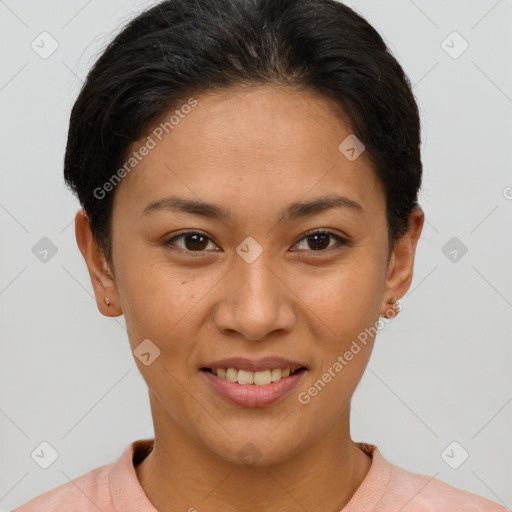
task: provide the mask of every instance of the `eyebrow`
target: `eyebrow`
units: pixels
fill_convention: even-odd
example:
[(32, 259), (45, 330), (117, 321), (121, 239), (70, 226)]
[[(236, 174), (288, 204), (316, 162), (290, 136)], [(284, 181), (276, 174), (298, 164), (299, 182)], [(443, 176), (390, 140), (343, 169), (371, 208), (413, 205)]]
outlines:
[[(231, 221), (231, 214), (227, 210), (220, 206), (215, 204), (199, 201), (181, 198), (176, 196), (169, 196), (149, 203), (144, 209), (142, 215), (146, 215), (158, 211), (169, 211), (182, 212), (207, 218), (217, 219), (227, 221)], [(328, 195), (330, 196), (319, 197), (308, 202), (294, 202), (289, 205), (282, 211), (278, 217), (279, 221), (286, 220), (290, 221), (296, 219), (314, 215), (335, 208), (345, 208), (358, 213), (364, 213), (364, 207), (359, 203), (346, 197), (338, 195)]]

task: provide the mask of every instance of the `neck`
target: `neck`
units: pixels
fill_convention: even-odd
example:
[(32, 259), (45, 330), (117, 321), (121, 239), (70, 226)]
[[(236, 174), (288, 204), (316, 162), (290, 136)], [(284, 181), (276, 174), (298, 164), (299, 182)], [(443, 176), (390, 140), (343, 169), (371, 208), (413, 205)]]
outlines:
[(155, 437), (153, 450), (135, 469), (141, 485), (152, 504), (161, 512), (173, 512), (177, 510), (219, 512), (235, 511), (240, 512), (259, 510), (263, 512), (275, 511), (288, 512), (303, 510), (314, 512), (339, 512), (349, 501), (366, 476), (371, 466), (371, 458), (357, 447), (350, 437), (349, 426), (349, 411), (316, 443), (286, 460), (272, 465), (251, 467), (226, 461), (189, 436), (165, 415), (155, 414), (154, 409)]

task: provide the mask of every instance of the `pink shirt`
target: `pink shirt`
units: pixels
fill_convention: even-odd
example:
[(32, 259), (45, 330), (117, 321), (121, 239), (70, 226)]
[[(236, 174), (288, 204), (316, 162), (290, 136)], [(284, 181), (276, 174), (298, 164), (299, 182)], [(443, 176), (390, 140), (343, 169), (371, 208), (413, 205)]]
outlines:
[[(505, 507), (472, 493), (454, 487), (431, 477), (410, 472), (392, 464), (385, 459), (376, 446), (365, 443), (356, 443), (360, 448), (372, 457), (372, 465), (366, 477), (350, 501), (340, 512), (508, 512)], [(12, 512), (98, 512), (99, 508), (103, 512), (158, 512), (145, 494), (137, 478), (134, 466), (142, 461), (152, 448), (153, 438), (131, 442), (115, 462), (99, 467), (75, 479), (32, 499)]]

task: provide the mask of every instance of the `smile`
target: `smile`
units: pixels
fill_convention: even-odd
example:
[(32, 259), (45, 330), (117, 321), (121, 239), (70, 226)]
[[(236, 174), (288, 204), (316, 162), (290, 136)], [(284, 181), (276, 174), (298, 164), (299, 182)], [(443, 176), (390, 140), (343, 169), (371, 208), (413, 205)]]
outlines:
[(266, 385), (275, 382), (294, 374), (297, 371), (304, 369), (304, 367), (297, 369), (284, 368), (282, 369), (278, 368), (254, 372), (230, 367), (231, 368), (206, 369), (218, 377), (233, 383), (243, 384)]
[(200, 373), (206, 380), (208, 386), (217, 395), (233, 404), (248, 408), (253, 408), (269, 406), (274, 404), (288, 396), (308, 371), (304, 366), (296, 369), (284, 368), (268, 369), (254, 372), (230, 367), (216, 369), (202, 368)]

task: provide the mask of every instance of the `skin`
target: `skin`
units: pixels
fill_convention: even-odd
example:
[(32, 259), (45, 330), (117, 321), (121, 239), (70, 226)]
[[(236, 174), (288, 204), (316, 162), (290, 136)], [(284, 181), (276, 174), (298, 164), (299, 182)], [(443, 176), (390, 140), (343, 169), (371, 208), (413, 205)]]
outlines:
[[(216, 511), (338, 511), (346, 505), (368, 473), (372, 459), (357, 447), (350, 436), (350, 401), (368, 363), (374, 338), (306, 405), (299, 402), (296, 394), (309, 388), (348, 350), (358, 334), (377, 323), (380, 315), (390, 316), (388, 298), (404, 296), (411, 284), (416, 247), (425, 218), (420, 207), (411, 213), (408, 233), (396, 243), (389, 259), (384, 191), (365, 153), (350, 162), (337, 147), (352, 132), (327, 99), (315, 94), (269, 86), (241, 87), (196, 96), (198, 104), (116, 188), (113, 210), (112, 261), (108, 263), (93, 237), (86, 217), (77, 212), (75, 225), (77, 241), (88, 268), (100, 312), (108, 317), (124, 314), (132, 351), (148, 337), (162, 352), (149, 367), (134, 359), (148, 387), (155, 432), (155, 448), (135, 470), (149, 501), (161, 512), (184, 510)], [(200, 371), (203, 363), (233, 356), (257, 358), (270, 355), (301, 361), (309, 368), (294, 391), (273, 406), (248, 409), (228, 402), (209, 387)], [(231, 212), (230, 222), (171, 211), (141, 214), (146, 204), (170, 195), (216, 203)], [(293, 201), (305, 201), (336, 193), (362, 204), (362, 213), (338, 207), (296, 220), (278, 220), (279, 212)], [(254, 238), (264, 250), (256, 260), (248, 264), (235, 250), (248, 235)], [(208, 237), (197, 253), (189, 236), (165, 246), (165, 242), (181, 230), (198, 230)], [(318, 227), (345, 237), (353, 243), (346, 247), (330, 237), (322, 244), (303, 234)], [(245, 465), (236, 454), (250, 441), (261, 456), (253, 466)]]

